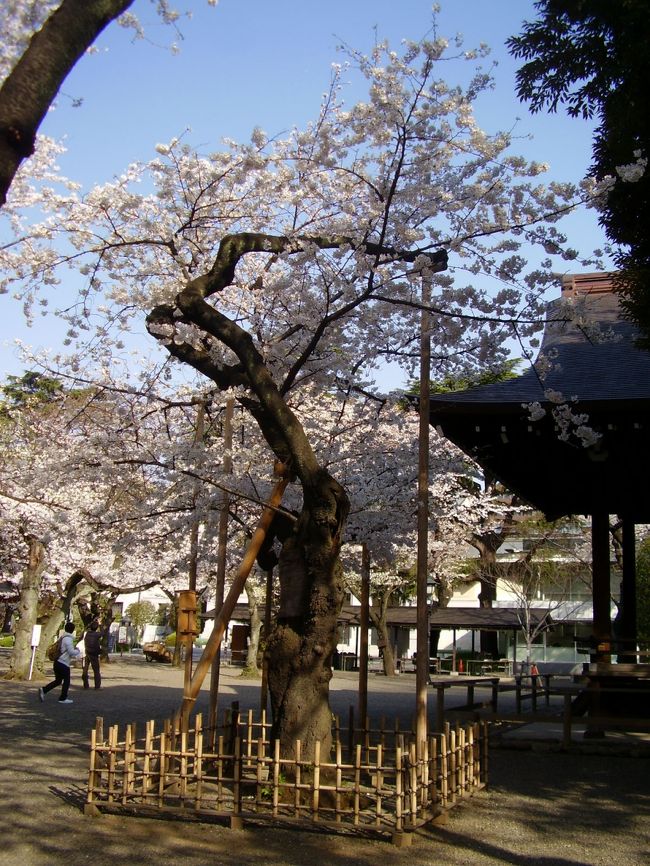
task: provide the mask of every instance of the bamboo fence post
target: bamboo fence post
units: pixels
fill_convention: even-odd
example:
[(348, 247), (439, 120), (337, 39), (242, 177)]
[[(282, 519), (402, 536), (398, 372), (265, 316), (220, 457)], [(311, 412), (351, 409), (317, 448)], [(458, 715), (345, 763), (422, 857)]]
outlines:
[(459, 745), (460, 767), (460, 776), (459, 780), (460, 794), (464, 798), (467, 794), (467, 750), (466, 729), (463, 725), (459, 732)]
[(296, 739), (295, 744), (294, 773), (293, 772), (294, 781), (294, 813), (298, 818), (300, 815), (300, 796), (301, 774), (301, 741)]
[(441, 778), (441, 796), (443, 807), (447, 808), (449, 803), (449, 767), (447, 741), (447, 733), (443, 731), (440, 735), (440, 756)]
[(438, 759), (437, 740), (436, 736), (431, 736), (429, 740), (429, 801), (432, 808), (437, 804), (438, 798), (438, 780), (437, 775), (438, 771), (437, 766)]
[(277, 817), (279, 809), (280, 770), (280, 742), (277, 738), (274, 742), (273, 761), (272, 765), (273, 779), (272, 791), (273, 803), (273, 816)]
[(142, 788), (143, 798), (146, 803), (151, 785), (151, 761), (153, 749), (153, 743), (155, 727), (155, 720), (148, 720), (145, 725), (145, 733), (143, 763)]
[(401, 746), (396, 745), (395, 754), (395, 832), (402, 832), (403, 828), (403, 783), (402, 774), (403, 770), (402, 751)]
[(482, 721), (480, 725), (480, 777), (483, 784), (487, 786), (488, 782), (488, 774), (489, 770), (488, 759), (488, 725), (486, 721)]
[(335, 822), (340, 823), (342, 819), (341, 801), (342, 779), (342, 745), (339, 739), (336, 743), (336, 760), (335, 783), (336, 787), (335, 794)]
[(474, 725), (470, 725), (467, 732), (468, 742), (468, 750), (467, 754), (468, 758), (468, 767), (467, 771), (468, 777), (468, 786), (471, 793), (475, 787), (474, 766), (474, 739), (475, 727)]
[(241, 740), (239, 736), (235, 739), (234, 747), (233, 762), (233, 817), (240, 817), (242, 810), (242, 792), (241, 777), (242, 765)]
[(166, 781), (167, 768), (167, 749), (168, 735), (165, 725), (160, 735), (159, 748), (159, 769), (158, 792), (158, 807), (161, 808), (164, 801), (164, 789)]
[(264, 772), (264, 768), (268, 770), (264, 761), (265, 753), (263, 736), (257, 739), (257, 756), (256, 779), (256, 790), (255, 801), (257, 810), (261, 810), (264, 805), (264, 795), (263, 791), (265, 784), (268, 784), (268, 778), (264, 778), (269, 774)]
[(224, 798), (224, 779), (226, 771), (226, 763), (224, 758), (226, 750), (226, 744), (224, 736), (221, 734), (218, 738), (217, 749), (218, 747), (216, 764), (217, 778), (217, 803), (220, 807)]
[(180, 805), (184, 806), (187, 790), (188, 753), (188, 731), (183, 730), (180, 735), (180, 745), (178, 759), (179, 774), (178, 785), (178, 793)]
[(109, 751), (108, 760), (108, 776), (107, 780), (108, 792), (108, 801), (113, 802), (117, 799), (116, 794), (116, 770), (118, 742), (118, 726), (111, 726), (109, 730), (108, 747)]
[(315, 744), (314, 755), (314, 760), (312, 780), (312, 820), (317, 823), (319, 819), (320, 787), (320, 765), (321, 743), (319, 739)]
[(203, 761), (204, 735), (202, 714), (197, 714), (195, 721), (194, 756), (194, 761), (193, 774), (195, 782), (195, 809), (200, 809), (202, 804), (203, 784)]
[(246, 753), (247, 759), (246, 766), (250, 767), (252, 763), (252, 753), (253, 731), (253, 712), (250, 708), (247, 715), (246, 742)]
[(354, 759), (354, 781), (353, 785), (354, 791), (353, 822), (355, 827), (359, 825), (360, 797), (361, 773), (361, 744), (356, 745)]
[(97, 732), (95, 728), (91, 732), (90, 763), (88, 781), (88, 786), (86, 802), (88, 804), (92, 804), (95, 798), (96, 778), (97, 748)]
[(415, 823), (417, 812), (417, 802), (418, 784), (417, 780), (418, 762), (418, 755), (422, 753), (422, 748), (416, 748), (416, 743), (411, 743), (409, 750), (409, 764), (408, 768), (409, 782), (409, 807), (410, 823), (412, 827)]
[(135, 771), (134, 773), (135, 757), (135, 725), (128, 724), (125, 730), (124, 755), (122, 789), (122, 802), (125, 806), (129, 797), (134, 791)]
[(377, 746), (376, 757), (376, 764), (375, 787), (376, 796), (375, 813), (375, 821), (376, 825), (381, 825), (382, 809), (384, 773), (383, 760), (383, 744), (381, 743)]

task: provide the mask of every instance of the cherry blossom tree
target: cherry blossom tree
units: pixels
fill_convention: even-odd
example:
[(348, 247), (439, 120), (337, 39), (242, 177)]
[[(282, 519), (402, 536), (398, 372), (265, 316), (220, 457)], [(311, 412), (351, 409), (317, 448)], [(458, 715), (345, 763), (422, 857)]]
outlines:
[[(144, 312), (148, 330), (172, 358), (209, 379), (221, 392), (232, 388), (240, 406), (253, 416), (270, 451), (296, 482), (297, 513), (279, 554), (281, 606), (269, 649), (273, 663), (269, 678), (275, 731), (287, 748), (298, 738), (309, 752), (317, 739), (329, 743), (328, 685), (337, 620), (344, 593), (339, 555), (351, 502), (342, 484), (320, 459), (299, 414), (305, 390), (370, 389), (380, 358), (399, 359), (410, 373), (416, 360), (422, 280), (432, 284), (431, 320), (436, 370), (474, 369), (506, 357), (505, 337), (523, 338), (540, 325), (539, 304), (550, 281), (551, 253), (569, 261), (576, 258), (556, 224), (564, 214), (593, 197), (592, 188), (541, 183), (544, 166), (510, 155), (508, 134), (489, 135), (477, 127), (471, 103), (491, 82), (480, 69), (466, 88), (450, 86), (438, 76), (439, 61), (448, 54), (446, 40), (405, 42), (401, 54), (380, 43), (369, 57), (351, 51), (348, 66), (334, 68), (331, 85), (312, 125), (273, 142), (257, 129), (249, 141), (203, 157), (179, 140), (157, 147), (158, 157), (147, 165), (131, 165), (123, 176), (84, 195), (69, 188), (41, 203), (47, 220), (25, 229), (21, 241), (3, 250), (4, 287), (20, 294), (28, 310), (42, 299), (42, 283), (57, 284), (66, 265), (86, 279), (78, 303), (60, 304), (59, 314), (69, 322), (69, 343), (92, 342), (96, 363), (108, 365), (117, 342)], [(367, 80), (368, 100), (348, 108), (341, 101), (341, 81), (354, 73)], [(541, 250), (541, 256), (524, 256), (523, 244)], [(444, 273), (449, 257), (455, 272)]]

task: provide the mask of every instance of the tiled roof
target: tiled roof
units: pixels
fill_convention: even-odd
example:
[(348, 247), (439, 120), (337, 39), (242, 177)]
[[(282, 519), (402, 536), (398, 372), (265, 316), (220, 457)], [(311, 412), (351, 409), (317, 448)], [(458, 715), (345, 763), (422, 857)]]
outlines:
[[(502, 382), (448, 394), (432, 395), (431, 404), (447, 404), (508, 403), (517, 404), (546, 401), (545, 390), (549, 389), (561, 393), (568, 399), (576, 398), (583, 402), (650, 399), (650, 352), (639, 349), (634, 345), (636, 329), (633, 323), (620, 318), (618, 298), (613, 293), (597, 293), (577, 296), (573, 300), (574, 311), (583, 316), (587, 324), (583, 329), (573, 321), (568, 321), (564, 298), (549, 304), (542, 346), (535, 366), (541, 370), (541, 359), (551, 359), (551, 369), (542, 382), (534, 369), (530, 369), (516, 378)], [(595, 324), (597, 333), (593, 333)]]

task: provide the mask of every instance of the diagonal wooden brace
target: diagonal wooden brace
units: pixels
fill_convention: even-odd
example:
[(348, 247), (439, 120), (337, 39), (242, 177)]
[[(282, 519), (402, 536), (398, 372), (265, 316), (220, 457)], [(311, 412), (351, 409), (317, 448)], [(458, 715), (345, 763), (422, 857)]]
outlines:
[(221, 644), (224, 633), (239, 597), (244, 589), (247, 578), (255, 562), (258, 553), (267, 533), (277, 509), (281, 503), (283, 495), (289, 481), (289, 473), (285, 471), (276, 484), (261, 516), (219, 614), (215, 620), (214, 628), (205, 646), (194, 673), (185, 691), (178, 718), (182, 730), (187, 730), (190, 713), (214, 658)]

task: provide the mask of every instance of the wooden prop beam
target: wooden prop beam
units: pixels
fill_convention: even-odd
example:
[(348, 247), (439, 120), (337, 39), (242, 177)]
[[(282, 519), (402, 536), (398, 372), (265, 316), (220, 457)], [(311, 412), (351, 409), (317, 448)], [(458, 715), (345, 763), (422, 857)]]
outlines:
[(281, 503), (284, 492), (289, 481), (288, 473), (285, 471), (275, 486), (254, 532), (219, 614), (215, 620), (213, 630), (206, 644), (191, 681), (190, 686), (183, 698), (179, 716), (182, 730), (187, 727), (190, 713), (214, 658), (221, 645), (224, 633), (239, 597), (244, 589), (247, 578), (255, 562), (258, 553), (270, 526), (276, 511)]

